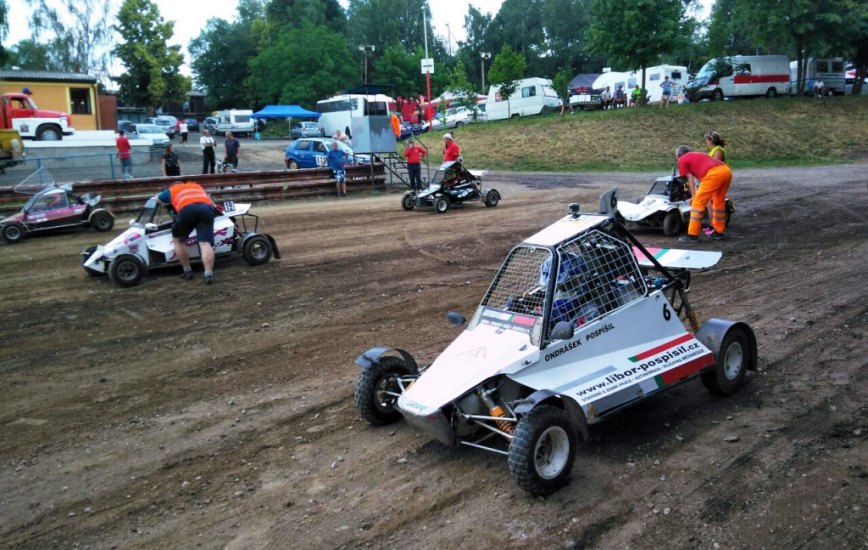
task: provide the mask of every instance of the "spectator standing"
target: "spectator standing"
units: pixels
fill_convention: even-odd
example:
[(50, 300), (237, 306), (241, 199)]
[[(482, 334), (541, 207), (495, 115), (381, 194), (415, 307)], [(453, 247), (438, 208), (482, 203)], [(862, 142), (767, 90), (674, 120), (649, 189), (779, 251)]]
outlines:
[(331, 169), (336, 180), (336, 185), (337, 197), (346, 196), (346, 174), (345, 170), (346, 158), (346, 154), (339, 146), (338, 141), (333, 141), (326, 158), (326, 164)]
[(179, 125), (180, 135), (180, 143), (185, 144), (188, 142), (188, 134), (189, 130), (188, 125), (185, 121), (181, 120)]
[(215, 259), (213, 248), (213, 231), (214, 219), (219, 211), (202, 187), (194, 182), (184, 182), (173, 185), (155, 196), (160, 203), (171, 204), (177, 213), (172, 226), (173, 243), (176, 255), (183, 268), (182, 278), (190, 281), (193, 277), (191, 265), (185, 242), (192, 230), (196, 228), (196, 236), (204, 269), (204, 280), (206, 285), (213, 284), (213, 271)]
[(162, 157), (162, 171), (164, 177), (173, 176), (181, 176), (181, 164), (178, 156), (173, 149), (173, 144), (167, 144)]
[(200, 138), (200, 143), (203, 154), (203, 163), (202, 174), (215, 173), (216, 156), (215, 152), (216, 142), (213, 137), (210, 136), (210, 132), (208, 129), (204, 129)]
[(411, 136), (408, 141), (408, 145), (403, 152), (407, 162), (408, 174), (411, 186), (417, 194), (422, 188), (421, 167), (421, 160), (426, 154), (425, 149), (416, 145), (413, 137)]
[(230, 165), (235, 169), (238, 167), (240, 150), (240, 143), (234, 136), (232, 132), (228, 131), (226, 133), (226, 138), (224, 144), (225, 154), (224, 163)]
[(122, 170), (122, 179), (133, 179), (132, 170), (131, 145), (123, 130), (118, 130), (118, 138), (116, 139), (117, 155), (120, 161)]
[(460, 154), (460, 149), (458, 145), (455, 141), (451, 133), (447, 133), (443, 135), (444, 143), (444, 157), (443, 161), (446, 162), (459, 160)]
[(669, 103), (671, 98), (673, 82), (669, 80), (669, 76), (665, 76), (663, 82), (661, 82), (660, 86), (662, 89), (661, 105), (667, 107)]

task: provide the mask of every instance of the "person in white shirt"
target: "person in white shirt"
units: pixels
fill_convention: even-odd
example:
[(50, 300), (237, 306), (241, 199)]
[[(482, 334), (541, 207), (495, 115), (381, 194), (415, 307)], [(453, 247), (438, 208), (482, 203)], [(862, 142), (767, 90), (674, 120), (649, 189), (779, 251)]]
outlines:
[(213, 137), (211, 137), (208, 129), (204, 129), (200, 138), (200, 143), (203, 153), (203, 165), (202, 174), (215, 173), (216, 155), (215, 150), (216, 146), (216, 142)]
[(180, 143), (187, 143), (189, 133), (188, 124), (182, 120), (179, 125), (180, 137)]

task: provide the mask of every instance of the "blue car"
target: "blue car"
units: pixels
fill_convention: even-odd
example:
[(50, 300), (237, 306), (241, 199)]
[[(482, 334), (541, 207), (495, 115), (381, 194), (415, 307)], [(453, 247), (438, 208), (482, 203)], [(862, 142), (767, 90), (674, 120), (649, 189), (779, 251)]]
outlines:
[[(286, 149), (285, 162), (288, 169), (311, 168), (318, 168), (326, 166), (327, 153), (336, 140), (329, 138), (302, 138), (289, 143)], [(347, 165), (368, 163), (367, 155), (363, 156), (355, 155), (350, 147), (341, 142), (337, 142), (340, 149), (347, 153)]]

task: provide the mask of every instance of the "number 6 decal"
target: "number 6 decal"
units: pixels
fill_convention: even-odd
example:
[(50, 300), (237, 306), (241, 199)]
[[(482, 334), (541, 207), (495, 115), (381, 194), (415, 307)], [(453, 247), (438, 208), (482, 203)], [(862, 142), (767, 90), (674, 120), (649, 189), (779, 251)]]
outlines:
[(666, 321), (669, 321), (671, 317), (671, 313), (669, 307), (668, 309), (668, 304), (664, 304), (663, 309), (663, 316)]

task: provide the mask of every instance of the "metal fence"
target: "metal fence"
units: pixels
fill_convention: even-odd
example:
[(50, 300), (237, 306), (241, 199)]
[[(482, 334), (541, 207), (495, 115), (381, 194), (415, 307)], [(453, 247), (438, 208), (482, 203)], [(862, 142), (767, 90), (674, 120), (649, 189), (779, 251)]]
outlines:
[[(0, 186), (14, 186), (41, 168), (45, 169), (52, 174), (56, 182), (61, 184), (93, 180), (113, 180), (121, 178), (121, 164), (115, 153), (106, 153), (29, 158), (14, 166), (6, 167), (0, 174)], [(148, 152), (132, 152), (134, 177), (158, 177), (162, 175), (162, 160), (163, 148), (151, 148)]]

